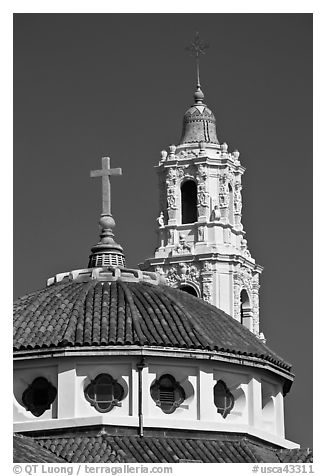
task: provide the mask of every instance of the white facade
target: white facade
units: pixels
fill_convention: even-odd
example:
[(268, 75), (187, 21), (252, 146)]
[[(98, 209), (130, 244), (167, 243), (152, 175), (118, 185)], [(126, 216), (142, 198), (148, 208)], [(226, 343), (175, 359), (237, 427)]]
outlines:
[[(194, 294), (221, 309), (242, 323), (254, 333), (259, 336), (259, 276), (263, 268), (255, 262), (248, 249), (241, 220), (242, 202), (241, 192), (242, 188), (241, 180), (245, 169), (240, 163), (238, 150), (229, 154), (226, 144), (209, 144), (201, 142), (197, 144), (182, 144), (178, 146), (170, 146), (169, 153), (163, 150), (158, 167), (161, 216), (159, 222), (158, 239), (159, 243), (154, 256), (140, 265), (141, 269), (159, 272), (171, 286), (187, 289)], [(185, 222), (183, 209), (193, 200), (197, 210), (196, 217), (191, 223)], [(196, 196), (183, 198), (183, 185), (189, 181), (195, 183)]]
[[(145, 366), (142, 372), (142, 403), (143, 423), (145, 428), (160, 428), (246, 433), (286, 448), (294, 448), (299, 446), (284, 438), (283, 392), (280, 378), (263, 369), (223, 362), (198, 354), (196, 358), (191, 353), (186, 357), (169, 357), (169, 351), (154, 352), (152, 348), (145, 358)], [(106, 425), (139, 427), (139, 378), (137, 366), (141, 357), (116, 351), (115, 355), (90, 355), (85, 351), (80, 356), (74, 356), (73, 350), (69, 357), (25, 359), (15, 362), (14, 377), (14, 431), (21, 432), (95, 425)], [(91, 381), (102, 372), (111, 375), (124, 388), (124, 396), (119, 407), (114, 407), (109, 413), (100, 413), (86, 400), (84, 390)], [(170, 414), (166, 414), (157, 406), (150, 393), (150, 388), (155, 380), (160, 378), (163, 374), (171, 374), (184, 390), (186, 398), (180, 407)], [(57, 390), (57, 396), (50, 408), (39, 417), (26, 410), (22, 402), (22, 393), (33, 381), (36, 377), (45, 377)], [(213, 393), (214, 386), (218, 380), (223, 380), (235, 398), (233, 410), (225, 419), (219, 414), (214, 404)]]

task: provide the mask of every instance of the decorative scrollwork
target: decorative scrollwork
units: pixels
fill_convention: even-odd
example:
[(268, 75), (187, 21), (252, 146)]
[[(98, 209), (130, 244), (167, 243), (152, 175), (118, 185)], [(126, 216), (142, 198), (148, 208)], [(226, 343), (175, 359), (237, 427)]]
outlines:
[(167, 191), (167, 200), (168, 208), (171, 209), (176, 209), (176, 203), (175, 192), (175, 188), (169, 187)]
[(169, 285), (174, 286), (178, 285), (181, 282), (192, 282), (198, 286), (199, 282), (199, 270), (196, 265), (189, 265), (185, 263), (179, 263), (179, 264), (168, 269), (166, 275), (166, 280)]

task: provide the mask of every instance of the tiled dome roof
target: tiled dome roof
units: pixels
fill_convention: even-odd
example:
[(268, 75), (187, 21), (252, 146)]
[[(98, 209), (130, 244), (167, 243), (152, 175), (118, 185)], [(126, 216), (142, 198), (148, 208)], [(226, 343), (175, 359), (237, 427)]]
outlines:
[(184, 292), (164, 285), (141, 282), (125, 282), (121, 279), (111, 282), (93, 279), (83, 282), (66, 279), (20, 298), (14, 303), (14, 351), (83, 346), (149, 346), (169, 348), (208, 350), (254, 357), (267, 361), (290, 371), (290, 365), (285, 362), (242, 325), (224, 312), (209, 304)]

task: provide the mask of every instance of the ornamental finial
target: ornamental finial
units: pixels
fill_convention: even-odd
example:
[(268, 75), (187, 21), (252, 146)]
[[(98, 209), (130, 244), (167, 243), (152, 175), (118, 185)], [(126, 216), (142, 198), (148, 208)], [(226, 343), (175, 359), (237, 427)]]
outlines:
[(197, 84), (197, 92), (196, 90), (195, 97), (196, 103), (200, 102), (204, 99), (204, 95), (201, 90), (200, 77), (200, 72), (199, 61), (200, 55), (206, 55), (205, 50), (210, 46), (206, 43), (203, 43), (200, 39), (200, 37), (199, 32), (196, 32), (194, 40), (190, 45), (186, 47), (186, 49), (190, 54), (196, 58), (196, 62)]

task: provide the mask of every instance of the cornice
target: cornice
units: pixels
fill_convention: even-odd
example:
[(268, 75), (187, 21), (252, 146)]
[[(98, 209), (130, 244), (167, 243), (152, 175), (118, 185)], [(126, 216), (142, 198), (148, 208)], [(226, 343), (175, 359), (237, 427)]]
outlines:
[(92, 346), (91, 348), (79, 347), (68, 347), (45, 349), (26, 350), (14, 352), (14, 361), (32, 360), (36, 359), (55, 358), (82, 357), (119, 356), (128, 356), (175, 358), (215, 361), (248, 367), (253, 367), (266, 370), (282, 378), (286, 381), (284, 385), (284, 394), (288, 392), (294, 379), (294, 374), (287, 370), (262, 358), (219, 351), (197, 350), (191, 350), (175, 348), (166, 348), (151, 346), (116, 346), (112, 347), (108, 346)]

